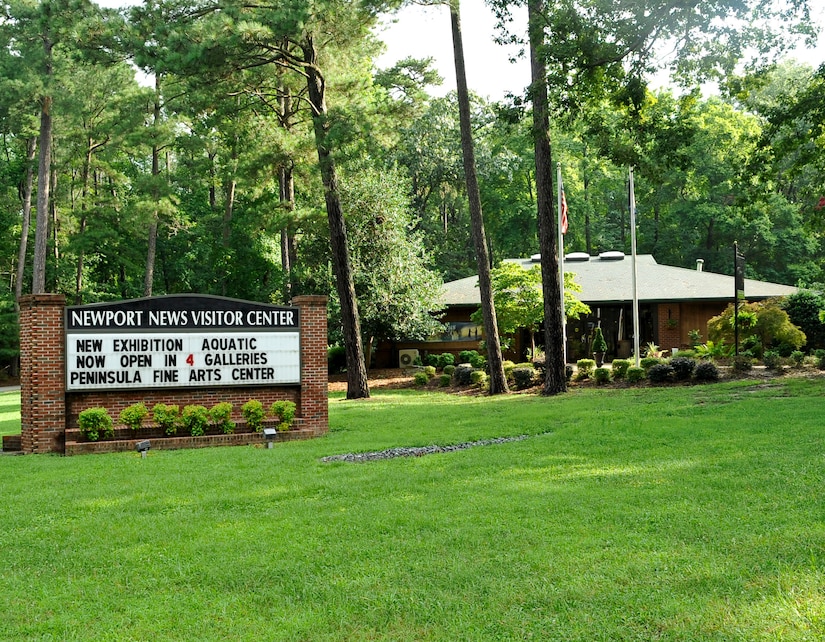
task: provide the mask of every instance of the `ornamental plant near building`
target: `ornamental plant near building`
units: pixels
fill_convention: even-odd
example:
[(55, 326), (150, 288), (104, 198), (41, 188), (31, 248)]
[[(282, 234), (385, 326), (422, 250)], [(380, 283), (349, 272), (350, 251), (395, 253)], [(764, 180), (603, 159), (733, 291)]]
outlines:
[(251, 399), (242, 405), (241, 412), (248, 426), (256, 432), (260, 432), (262, 430), (265, 414), (262, 403), (260, 401)]
[(119, 415), (119, 421), (134, 431), (139, 430), (142, 426), (143, 422), (150, 413), (143, 402), (138, 402), (127, 407), (122, 410)]
[(201, 405), (194, 404), (185, 406), (181, 414), (181, 423), (189, 432), (193, 436), (203, 436), (209, 423), (209, 414), (207, 408)]
[(225, 434), (230, 434), (234, 432), (235, 428), (235, 423), (231, 419), (233, 407), (230, 402), (221, 402), (214, 405), (209, 412), (213, 424)]
[(180, 410), (179, 406), (174, 404), (170, 405), (159, 403), (154, 405), (152, 410), (154, 422), (161, 427), (166, 435), (172, 435), (176, 434), (178, 425), (180, 421)]
[(271, 406), (270, 411), (272, 415), (278, 418), (279, 422), (277, 429), (279, 431), (287, 431), (291, 428), (296, 412), (296, 405), (294, 402), (286, 400), (282, 400), (280, 401), (275, 401)]
[(101, 437), (106, 438), (114, 437), (113, 422), (106, 409), (101, 407), (93, 407), (80, 412), (78, 420), (79, 429), (86, 438), (91, 441), (98, 441)]

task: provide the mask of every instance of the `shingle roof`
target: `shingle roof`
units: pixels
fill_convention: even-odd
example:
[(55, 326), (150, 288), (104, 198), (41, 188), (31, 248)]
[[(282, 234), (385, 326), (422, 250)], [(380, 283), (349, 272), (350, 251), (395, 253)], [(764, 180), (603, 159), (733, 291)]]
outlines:
[[(658, 264), (652, 255), (639, 255), (636, 260), (637, 270), (637, 293), (640, 301), (655, 302), (682, 301), (716, 301), (734, 299), (734, 277), (715, 273)], [(588, 304), (600, 303), (605, 304), (632, 300), (632, 257), (612, 253), (582, 261), (565, 260), (564, 271), (575, 273), (575, 280), (583, 289), (576, 297)], [(480, 301), (477, 275), (444, 284), (444, 304), (454, 306), (478, 305)], [(797, 292), (796, 287), (745, 278), (745, 296), (749, 301), (787, 295)], [(528, 268), (538, 264), (538, 257), (523, 259), (508, 259)], [(611, 259), (604, 256), (616, 257)]]

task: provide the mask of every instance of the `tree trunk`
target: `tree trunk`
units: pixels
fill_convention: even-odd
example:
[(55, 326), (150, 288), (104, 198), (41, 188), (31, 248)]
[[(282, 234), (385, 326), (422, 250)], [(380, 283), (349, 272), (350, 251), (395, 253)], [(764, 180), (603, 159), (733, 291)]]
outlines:
[[(52, 96), (43, 96), (41, 105), (39, 143), (39, 155), (35, 242), (33, 268), (32, 294), (45, 294), (45, 279), (48, 248), (48, 230), (51, 170), (51, 157), (52, 119), (51, 112)], [(52, 74), (51, 52), (52, 48), (52, 41), (46, 36), (44, 40), (45, 61), (45, 76), (48, 85)]]
[[(290, 229), (289, 221), (282, 226), (280, 236), (281, 262), (286, 278), (286, 300), (291, 299), (293, 288), (293, 282), (292, 268), (295, 261), (296, 249), (295, 238)], [(294, 178), (292, 164), (284, 163), (279, 169), (279, 179), (280, 203), (290, 218), (295, 206)]]
[(544, 333), (546, 372), (543, 394), (550, 395), (561, 393), (567, 390), (563, 349), (561, 301), (556, 240), (557, 228), (553, 195), (551, 146), (549, 136), (549, 112), (545, 65), (540, 55), (544, 47), (544, 34), (541, 12), (542, 0), (528, 0), (528, 25), (532, 83), (530, 89), (533, 108), (533, 135), (535, 151), (537, 206), (544, 306)]
[(327, 109), (325, 101), (325, 81), (317, 64), (317, 54), (312, 36), (307, 36), (303, 49), (309, 101), (311, 107), (316, 144), (329, 224), (333, 266), (340, 303), (347, 365), (347, 399), (368, 398), (370, 394), (361, 335), (360, 321), (347, 240), (347, 233), (338, 188), (335, 164), (329, 147), (328, 134)]
[(459, 0), (451, 0), (450, 7), (452, 34), (457, 82), (457, 92), (459, 108), (462, 153), (474, 245), (476, 254), (484, 331), (490, 374), (490, 394), (507, 393), (507, 382), (503, 366), (503, 361), (494, 304), (489, 254), (486, 239), (474, 154), (470, 117), (470, 104), (466, 76), (459, 10)]
[[(154, 210), (148, 232), (148, 242), (143, 297), (152, 297), (157, 245), (159, 218), (159, 210)], [(159, 196), (156, 180), (160, 173), (159, 160), (160, 148), (155, 140), (152, 147), (152, 156), (153, 196), (156, 203)], [(157, 127), (161, 118), (160, 97), (160, 75), (156, 73), (155, 86), (155, 99), (153, 111), (153, 125)]]
[(37, 145), (37, 138), (33, 136), (28, 139), (26, 156), (27, 160), (26, 173), (23, 192), (21, 231), (17, 265), (17, 273), (15, 283), (15, 308), (19, 313), (19, 300), (22, 295), (22, 289), (25, 272), (28, 238), (30, 228), (34, 170), (33, 166)]

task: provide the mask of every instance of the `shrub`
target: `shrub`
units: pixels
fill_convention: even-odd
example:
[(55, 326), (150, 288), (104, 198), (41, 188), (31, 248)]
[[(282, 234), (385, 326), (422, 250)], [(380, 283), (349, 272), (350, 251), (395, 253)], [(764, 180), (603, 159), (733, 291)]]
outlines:
[(616, 359), (612, 361), (612, 373), (614, 379), (624, 379), (632, 362), (630, 360), (622, 359)]
[(818, 349), (814, 351), (815, 362), (817, 366), (820, 370), (825, 370), (825, 349)]
[(519, 390), (525, 389), (531, 387), (534, 383), (536, 375), (536, 371), (532, 366), (528, 367), (522, 365), (514, 368), (512, 371), (512, 375), (515, 387)]
[(427, 377), (429, 379), (433, 378), (436, 374), (436, 368), (433, 366), (429, 365), (424, 367), (423, 372)]
[(739, 355), (733, 357), (731, 361), (732, 368), (734, 372), (741, 373), (747, 372), (751, 370), (753, 365), (753, 358), (748, 355)]
[(413, 378), (413, 381), (416, 386), (425, 386), (429, 381), (430, 377), (423, 371), (418, 371), (420, 372), (416, 372)]
[(235, 427), (235, 423), (231, 421), (231, 416), (233, 408), (232, 404), (229, 402), (221, 402), (214, 405), (209, 412), (212, 422), (225, 434), (230, 434), (234, 432)]
[(610, 379), (611, 372), (609, 368), (603, 367), (599, 367), (594, 370), (594, 377), (597, 383), (601, 384), (608, 383)]
[(479, 354), (477, 354), (471, 359), (470, 363), (474, 368), (479, 369), (485, 369), (487, 365), (487, 358)]
[(101, 438), (109, 438), (114, 437), (113, 422), (106, 409), (102, 407), (93, 407), (79, 412), (78, 424), (81, 432), (89, 441), (96, 441)]
[(459, 353), (459, 361), (462, 363), (472, 363), (472, 359), (479, 356), (479, 353), (475, 350), (464, 350)]
[(451, 353), (443, 353), (438, 357), (438, 361), (436, 365), (438, 368), (443, 370), (445, 367), (454, 365), (455, 361), (455, 356)]
[(154, 422), (163, 429), (166, 435), (172, 435), (176, 433), (180, 418), (179, 406), (174, 404), (170, 405), (159, 403), (154, 405), (152, 410)]
[(346, 370), (346, 351), (344, 346), (336, 345), (327, 347), (328, 373), (331, 374), (335, 374), (343, 372)]
[(574, 372), (574, 368), (571, 364), (566, 364), (565, 367), (565, 375), (566, 379), (568, 382), (572, 379)]
[(261, 432), (263, 425), (263, 421), (265, 417), (265, 412), (262, 403), (257, 400), (250, 399), (241, 407), (241, 412), (248, 426), (256, 432)]
[(587, 379), (591, 377), (596, 366), (595, 360), (589, 359), (581, 359), (577, 361), (577, 371), (576, 379), (579, 380)]
[(458, 385), (467, 386), (471, 384), (471, 375), (474, 370), (472, 366), (468, 364), (461, 364), (456, 367), (453, 375)]
[(203, 435), (209, 423), (209, 414), (207, 409), (201, 405), (186, 405), (181, 412), (181, 423), (189, 432), (193, 436), (199, 436)]
[(516, 365), (513, 361), (509, 360), (503, 360), (502, 365), (505, 375), (508, 379), (512, 379), (512, 372), (514, 368), (515, 370)]
[(649, 371), (652, 366), (662, 363), (662, 360), (658, 357), (649, 356), (641, 359), (640, 361), (640, 365), (646, 372)]
[(696, 366), (696, 362), (693, 358), (677, 356), (670, 360), (670, 365), (674, 371), (675, 380), (685, 381), (690, 379)]
[(763, 362), (767, 370), (782, 370), (782, 358), (779, 353), (780, 352), (770, 350), (763, 353)]
[(127, 407), (122, 410), (119, 415), (120, 422), (133, 430), (137, 430), (141, 428), (143, 422), (149, 414), (149, 412), (143, 402), (138, 402)]
[(471, 381), (472, 385), (479, 386), (483, 386), (487, 381), (487, 376), (485, 372), (481, 370), (474, 370), (471, 374)]
[(451, 383), (452, 378), (450, 374), (444, 374), (440, 375), (439, 382), (439, 386), (442, 387), (449, 387)]
[(651, 382), (656, 383), (666, 383), (675, 380), (675, 369), (668, 363), (661, 362), (653, 365), (647, 370), (647, 375)]
[(273, 416), (278, 418), (279, 423), (277, 427), (277, 431), (288, 431), (290, 428), (294, 420), (296, 412), (296, 404), (289, 400), (274, 401), (270, 408), (270, 414)]
[(431, 367), (436, 368), (438, 363), (438, 355), (432, 354), (428, 354), (426, 358), (426, 366)]
[(791, 352), (790, 357), (791, 361), (795, 367), (799, 368), (803, 366), (805, 358), (805, 354), (801, 351), (797, 350)]
[(455, 365), (449, 364), (445, 366), (444, 365), (443, 373), (448, 376), (452, 376), (455, 370)]
[(627, 381), (631, 383), (636, 383), (644, 379), (646, 375), (644, 368), (635, 366), (630, 366), (627, 371), (626, 376)]
[(719, 378), (719, 371), (716, 365), (710, 361), (703, 361), (696, 366), (694, 373), (694, 378), (698, 381), (717, 381)]
[(591, 351), (595, 353), (602, 353), (606, 352), (608, 347), (605, 339), (604, 338), (602, 329), (599, 327), (595, 327), (591, 347)]

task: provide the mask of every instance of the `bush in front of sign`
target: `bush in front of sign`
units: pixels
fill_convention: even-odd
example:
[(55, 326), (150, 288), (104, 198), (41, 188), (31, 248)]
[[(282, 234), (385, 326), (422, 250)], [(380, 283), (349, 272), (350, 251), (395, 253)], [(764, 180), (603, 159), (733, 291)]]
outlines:
[(125, 408), (120, 412), (119, 417), (120, 422), (135, 431), (141, 428), (143, 422), (149, 414), (149, 412), (143, 402), (139, 402)]
[(214, 405), (209, 412), (213, 424), (225, 434), (230, 434), (234, 432), (235, 428), (235, 423), (231, 419), (233, 407), (230, 402), (221, 402)]
[(159, 403), (154, 405), (152, 410), (154, 422), (163, 429), (166, 435), (172, 435), (176, 434), (178, 426), (180, 422), (180, 413), (179, 406), (174, 404), (170, 405)]
[(188, 405), (183, 408), (181, 415), (181, 423), (189, 432), (193, 436), (202, 436), (205, 432), (209, 424), (209, 414), (207, 409), (202, 405)]
[(78, 423), (81, 433), (90, 441), (98, 441), (101, 437), (106, 438), (114, 437), (113, 422), (106, 409), (101, 407), (95, 407), (84, 410), (79, 413)]
[(265, 412), (262, 403), (257, 400), (249, 400), (242, 406), (241, 411), (244, 418), (248, 426), (256, 432), (261, 432), (263, 425), (263, 421), (265, 417)]
[(274, 402), (271, 407), (270, 410), (271, 415), (278, 418), (279, 422), (277, 429), (280, 431), (288, 431), (292, 425), (296, 412), (296, 405), (293, 401), (283, 400)]

